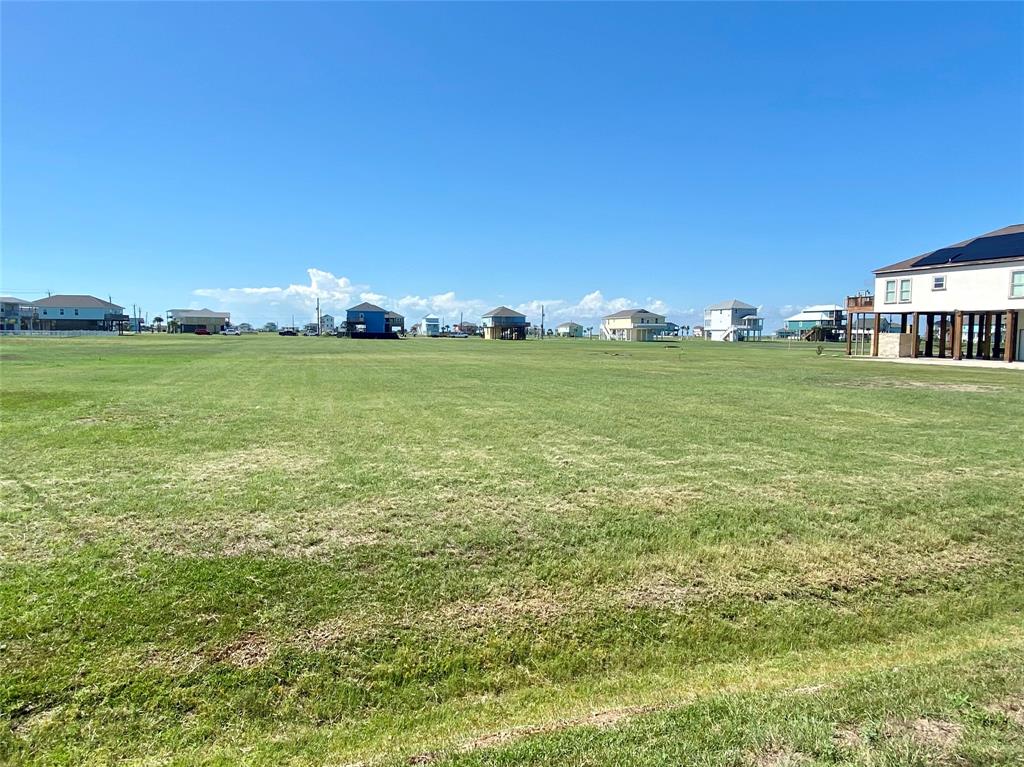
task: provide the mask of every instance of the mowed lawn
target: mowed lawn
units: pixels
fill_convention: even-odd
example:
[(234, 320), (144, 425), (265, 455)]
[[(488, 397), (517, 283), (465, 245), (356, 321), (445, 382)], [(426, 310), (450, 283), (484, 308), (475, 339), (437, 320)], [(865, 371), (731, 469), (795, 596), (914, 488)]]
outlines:
[(0, 764), (723, 764), (1020, 764), (1024, 759), (1024, 373), (864, 362), (802, 344), (625, 343), (424, 339), (389, 342), (322, 338), (148, 337), (0, 340), (3, 465), (0, 499)]

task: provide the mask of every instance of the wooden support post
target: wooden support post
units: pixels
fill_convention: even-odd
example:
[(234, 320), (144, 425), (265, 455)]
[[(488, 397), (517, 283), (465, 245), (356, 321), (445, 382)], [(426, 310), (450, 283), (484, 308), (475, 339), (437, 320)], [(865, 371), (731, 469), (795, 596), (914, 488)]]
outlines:
[(911, 357), (916, 359), (919, 355), (919, 340), (918, 336), (919, 320), (919, 314), (915, 311), (911, 316), (911, 325), (910, 332), (912, 335)]
[(968, 313), (967, 346), (966, 358), (973, 359), (975, 354), (975, 313)]
[(945, 358), (947, 349), (948, 322), (946, 313), (942, 313), (940, 317), (939, 344), (939, 357)]
[(871, 356), (877, 357), (879, 352), (879, 343), (880, 327), (881, 315), (877, 311), (874, 315), (872, 338), (872, 345)]
[(1002, 350), (1001, 348), (1002, 334), (1002, 318), (1001, 313), (996, 313), (993, 315), (994, 319), (994, 328), (993, 341), (991, 349), (991, 359), (998, 359)]
[(926, 329), (925, 352), (926, 357), (933, 357), (934, 326), (934, 315), (929, 312), (926, 316)]
[(989, 359), (988, 343), (990, 330), (989, 323), (989, 313), (980, 313), (979, 318), (978, 343), (978, 348), (976, 356), (981, 359)]
[(851, 357), (852, 351), (852, 337), (854, 325), (852, 321), (854, 316), (853, 313), (848, 312), (846, 334), (846, 355)]
[(1006, 335), (1004, 353), (1004, 361), (1008, 363), (1012, 362), (1016, 359), (1017, 345), (1017, 312), (1013, 310), (1008, 310), (1006, 316)]
[(952, 345), (952, 356), (954, 360), (962, 360), (963, 356), (962, 352), (963, 328), (963, 313), (960, 311), (956, 311), (953, 316)]

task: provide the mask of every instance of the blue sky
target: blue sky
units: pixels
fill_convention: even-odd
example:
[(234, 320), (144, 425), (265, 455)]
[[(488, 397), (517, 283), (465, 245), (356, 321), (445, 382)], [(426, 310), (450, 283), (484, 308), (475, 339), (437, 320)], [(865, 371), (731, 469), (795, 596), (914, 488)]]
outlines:
[(2, 4), (2, 269), (0, 291), (31, 299), (50, 292), (93, 293), (154, 314), (185, 305), (229, 309), (236, 321), (307, 319), (316, 294), (333, 313), (366, 297), (417, 317), (426, 312), (475, 316), (499, 303), (584, 321), (629, 304), (664, 310), (676, 321), (696, 323), (701, 306), (733, 297), (761, 306), (769, 324), (795, 306), (836, 301), (867, 286), (872, 268), (1024, 219), (1024, 4), (198, 4)]

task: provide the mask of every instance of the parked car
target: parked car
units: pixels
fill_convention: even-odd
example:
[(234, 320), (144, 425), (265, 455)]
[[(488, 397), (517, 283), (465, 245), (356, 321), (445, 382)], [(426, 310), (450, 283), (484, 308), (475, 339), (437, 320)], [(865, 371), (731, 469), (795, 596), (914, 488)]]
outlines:
[(455, 333), (451, 333), (450, 337), (455, 338), (468, 338), (468, 334), (463, 332), (453, 332)]
[(199, 327), (194, 331), (195, 335), (211, 335), (209, 330), (205, 327)]
[(304, 336), (310, 337), (313, 336), (317, 336), (320, 334), (315, 330), (311, 330), (304, 331)]
[(286, 329), (288, 328), (278, 331), (278, 335), (283, 336), (297, 336), (298, 332), (293, 329)]
[(222, 332), (223, 335), (230, 335), (239, 336), (242, 334), (240, 329), (236, 327), (225, 327)]

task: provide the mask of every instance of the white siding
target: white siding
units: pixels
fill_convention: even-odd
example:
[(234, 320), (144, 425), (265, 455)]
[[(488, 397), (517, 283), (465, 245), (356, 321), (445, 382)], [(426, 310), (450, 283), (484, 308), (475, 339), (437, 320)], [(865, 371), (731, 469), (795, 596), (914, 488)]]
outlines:
[[(948, 267), (937, 267), (923, 270), (877, 275), (875, 282), (874, 310), (885, 313), (974, 311), (1017, 309), (1024, 309), (1024, 298), (1010, 298), (1011, 273), (1024, 271), (1024, 261), (1017, 261), (1011, 264), (995, 264)], [(901, 283), (910, 280), (910, 301), (900, 301)], [(895, 280), (895, 302), (886, 302), (887, 281)], [(945, 277), (945, 290), (933, 290), (934, 277)]]

